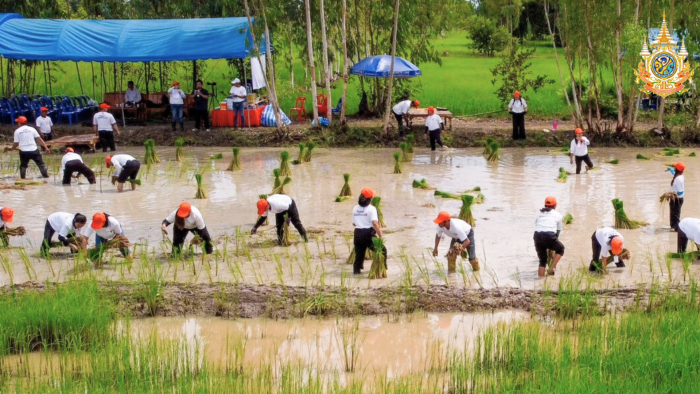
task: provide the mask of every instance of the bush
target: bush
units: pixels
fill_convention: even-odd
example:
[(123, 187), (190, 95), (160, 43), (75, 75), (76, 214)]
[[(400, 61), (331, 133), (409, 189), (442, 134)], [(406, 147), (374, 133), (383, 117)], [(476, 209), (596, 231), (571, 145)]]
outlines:
[(478, 52), (490, 57), (494, 56), (495, 52), (500, 52), (508, 44), (511, 37), (509, 31), (504, 27), (500, 27), (494, 22), (487, 18), (478, 16), (474, 16), (471, 21), (468, 31), (468, 37), (473, 41), (470, 47)]

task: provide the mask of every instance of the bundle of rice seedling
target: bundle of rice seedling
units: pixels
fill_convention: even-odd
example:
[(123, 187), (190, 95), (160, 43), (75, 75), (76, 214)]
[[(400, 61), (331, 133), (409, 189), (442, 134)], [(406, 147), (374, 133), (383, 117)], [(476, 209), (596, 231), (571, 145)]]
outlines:
[(687, 258), (692, 259), (696, 259), (700, 256), (700, 252), (696, 251), (692, 251), (694, 252), (676, 253), (667, 253), (666, 256), (667, 258), (678, 259), (683, 259)]
[(369, 279), (380, 279), (387, 278), (387, 267), (386, 256), (384, 255), (384, 251), (383, 240), (379, 238), (373, 238), (372, 240), (375, 248), (375, 252), (373, 254), (372, 262), (369, 273)]
[(616, 198), (616, 199), (611, 200), (615, 211), (615, 223), (614, 227), (620, 229), (635, 229), (648, 224), (644, 222), (632, 220), (628, 218), (624, 210), (624, 205), (623, 201)]
[(473, 203), (480, 204), (484, 203), (485, 199), (485, 196), (481, 193), (479, 193), (475, 198)]
[(458, 241), (450, 249), (447, 254), (448, 269), (448, 273), (452, 273), (456, 272), (456, 261), (459, 256), (463, 254), (463, 250), (462, 246)]
[(660, 203), (662, 203), (670, 201), (674, 201), (678, 199), (678, 195), (672, 192), (668, 192), (663, 194), (662, 194), (659, 199)]
[(232, 150), (233, 156), (231, 161), (227, 169), (229, 171), (236, 171), (241, 170), (241, 165), (239, 157), (240, 149), (241, 148), (233, 147)]
[(292, 172), (291, 169), (289, 165), (289, 161), (290, 157), (289, 152), (283, 150), (280, 154), (280, 176), (289, 177), (287, 176), (292, 176)]
[(208, 198), (208, 197), (203, 187), (202, 178), (202, 174), (195, 174), (195, 178), (197, 183), (197, 190), (195, 198), (198, 199), (204, 199)]
[(636, 157), (637, 159), (642, 160), (649, 160), (651, 159), (641, 154), (637, 154)]
[(116, 237), (106, 242), (101, 245), (104, 249), (110, 249), (115, 248), (122, 249), (130, 247), (130, 243), (129, 241), (125, 236), (121, 235), (117, 235)]
[[(259, 199), (267, 199), (268, 195), (264, 194), (260, 194), (262, 195), (259, 195)], [(264, 225), (268, 225), (268, 219), (269, 215), (265, 217), (265, 221), (261, 224)], [(259, 215), (258, 220), (260, 217)]]
[(393, 173), (396, 174), (401, 174), (402, 172), (402, 168), (400, 159), (401, 157), (401, 153), (397, 152), (396, 151), (393, 155), (394, 161), (395, 159), (395, 164)]
[(559, 170), (559, 174), (557, 180), (557, 181), (562, 183), (566, 182), (568, 176), (568, 172), (562, 167), (560, 167)]
[(500, 156), (500, 145), (499, 143), (495, 141), (491, 143), (490, 148), (490, 152), (487, 158), (488, 161), (495, 161), (499, 160)]
[(473, 189), (465, 191), (465, 193), (480, 192), (481, 190), (480, 186), (477, 186), (473, 188)]
[(47, 181), (41, 180), (20, 179), (16, 179), (13, 183), (17, 186), (36, 186), (43, 185), (47, 183)]
[(283, 230), (283, 234), (282, 239), (280, 245), (283, 246), (290, 246), (291, 244), (289, 234), (289, 216), (285, 213), (284, 219)]
[(413, 180), (412, 187), (415, 188), (419, 188), (425, 190), (429, 190), (433, 189), (428, 184), (426, 179), (421, 179), (420, 181), (416, 180)]
[(413, 134), (408, 134), (406, 137), (407, 148), (407, 152), (410, 154), (414, 153), (414, 146), (415, 138)]
[(183, 147), (185, 142), (183, 138), (177, 138), (175, 142), (176, 147), (175, 156), (176, 160), (179, 161), (183, 161), (185, 157), (184, 156), (184, 151)]
[(316, 147), (316, 144), (312, 142), (310, 142), (306, 144), (306, 150), (303, 157), (303, 162), (309, 162), (311, 161), (313, 149)]
[(212, 161), (213, 160), (218, 160), (223, 159), (223, 155), (222, 153), (218, 153), (211, 156)]
[(342, 175), (344, 179), (344, 184), (340, 192), (339, 196), (342, 197), (348, 196), (352, 196), (352, 193), (351, 188), (349, 184), (350, 174), (346, 173)]
[(285, 177), (278, 187), (274, 188), (271, 194), (286, 194), (285, 188), (284, 187), (290, 184), (292, 180), (290, 177)]
[(563, 224), (570, 224), (573, 222), (573, 218), (572, 214), (568, 213), (562, 219)]
[(468, 223), (472, 226), (475, 226), (475, 221), (471, 209), (471, 207), (474, 202), (474, 197), (470, 195), (462, 195), (461, 198), (462, 202), (462, 206), (459, 213), (458, 218)]
[(436, 190), (434, 193), (435, 196), (438, 196), (444, 198), (457, 199), (457, 200), (461, 199), (460, 195), (454, 194), (448, 192), (444, 192), (439, 190)]
[(568, 155), (570, 148), (568, 147), (564, 147), (560, 149), (560, 152), (563, 152), (567, 154)]
[(6, 226), (4, 230), (0, 231), (0, 235), (1, 234), (5, 236), (24, 236), (26, 233), (26, 229), (22, 226), (17, 227), (13, 228), (10, 228)]
[(348, 196), (337, 196), (335, 200), (335, 202), (343, 202), (348, 200), (352, 197)]
[(617, 159), (612, 159), (612, 160), (605, 162), (608, 164), (612, 164), (616, 165), (619, 164), (619, 160)]
[(274, 176), (273, 191), (269, 194), (275, 194), (274, 191), (274, 190), (278, 188), (281, 184), (280, 175), (280, 171), (282, 171), (278, 168), (274, 169), (273, 170), (273, 178)]
[(160, 159), (155, 150), (155, 141), (152, 139), (148, 139), (144, 142), (145, 150), (146, 148), (145, 160), (144, 160), (147, 165), (155, 164), (160, 163)]
[(128, 179), (127, 177), (126, 181), (136, 185), (140, 186), (142, 185), (142, 181), (139, 179)]
[(405, 162), (409, 162), (411, 161), (409, 155), (408, 149), (408, 145), (406, 142), (402, 142), (398, 145), (401, 151), (401, 161)]
[(346, 259), (346, 264), (350, 264), (350, 265), (354, 264), (354, 261), (356, 257), (355, 247), (353, 247), (353, 248), (347, 260)]
[[(628, 249), (624, 248), (623, 249), (621, 253), (618, 257), (619, 257), (619, 260), (628, 260), (632, 257)], [(614, 257), (615, 256), (611, 255), (606, 258), (606, 265), (614, 262)]]
[(292, 161), (292, 164), (297, 165), (302, 163), (304, 155), (304, 151), (306, 147), (306, 144), (302, 142), (300, 142), (298, 146), (299, 146), (299, 154), (298, 159)]
[(696, 153), (694, 152), (692, 152), (687, 156), (692, 157), (696, 157)]
[(491, 143), (492, 145), (493, 141), (492, 137), (487, 137), (484, 143), (484, 148), (483, 155), (488, 157), (492, 152), (491, 150), (492, 148)]
[(374, 196), (371, 201), (371, 205), (375, 207), (377, 211), (378, 219), (379, 224), (381, 228), (386, 227), (386, 226), (381, 208), (381, 197), (379, 196)]

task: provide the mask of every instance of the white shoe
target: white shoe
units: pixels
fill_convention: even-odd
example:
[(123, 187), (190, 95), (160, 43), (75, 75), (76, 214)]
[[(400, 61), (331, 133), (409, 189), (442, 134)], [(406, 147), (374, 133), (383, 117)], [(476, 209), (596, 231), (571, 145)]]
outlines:
[(197, 132), (199, 130), (195, 128), (191, 130), (194, 132)]
[(446, 151), (444, 150), (449, 150), (449, 147), (445, 145), (444, 144), (441, 148), (441, 150)]
[(206, 132), (210, 132), (210, 129), (206, 129)]

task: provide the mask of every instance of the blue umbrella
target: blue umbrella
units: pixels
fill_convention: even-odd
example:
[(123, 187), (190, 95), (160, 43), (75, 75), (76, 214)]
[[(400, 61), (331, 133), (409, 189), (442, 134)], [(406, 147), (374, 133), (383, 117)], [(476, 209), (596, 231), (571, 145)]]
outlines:
[[(350, 74), (366, 77), (373, 77), (386, 78), (390, 76), (391, 72), (391, 56), (387, 55), (375, 56), (364, 59), (351, 68)], [(399, 57), (395, 57), (394, 70), (394, 78), (410, 78), (422, 75), (421, 70), (411, 62)]]

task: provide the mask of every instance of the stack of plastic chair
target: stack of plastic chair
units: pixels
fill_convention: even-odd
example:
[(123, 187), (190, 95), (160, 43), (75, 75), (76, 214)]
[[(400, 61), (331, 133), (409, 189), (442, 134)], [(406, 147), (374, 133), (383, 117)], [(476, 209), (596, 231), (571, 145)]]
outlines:
[(75, 120), (76, 125), (81, 120), (79, 119), (80, 111), (77, 109), (75, 107), (69, 98), (66, 96), (59, 101), (61, 106), (60, 111), (60, 116), (68, 119), (70, 125), (73, 125)]
[(9, 100), (3, 97), (0, 101), (0, 122), (14, 125), (14, 120), (16, 116), (12, 108), (9, 103)]

